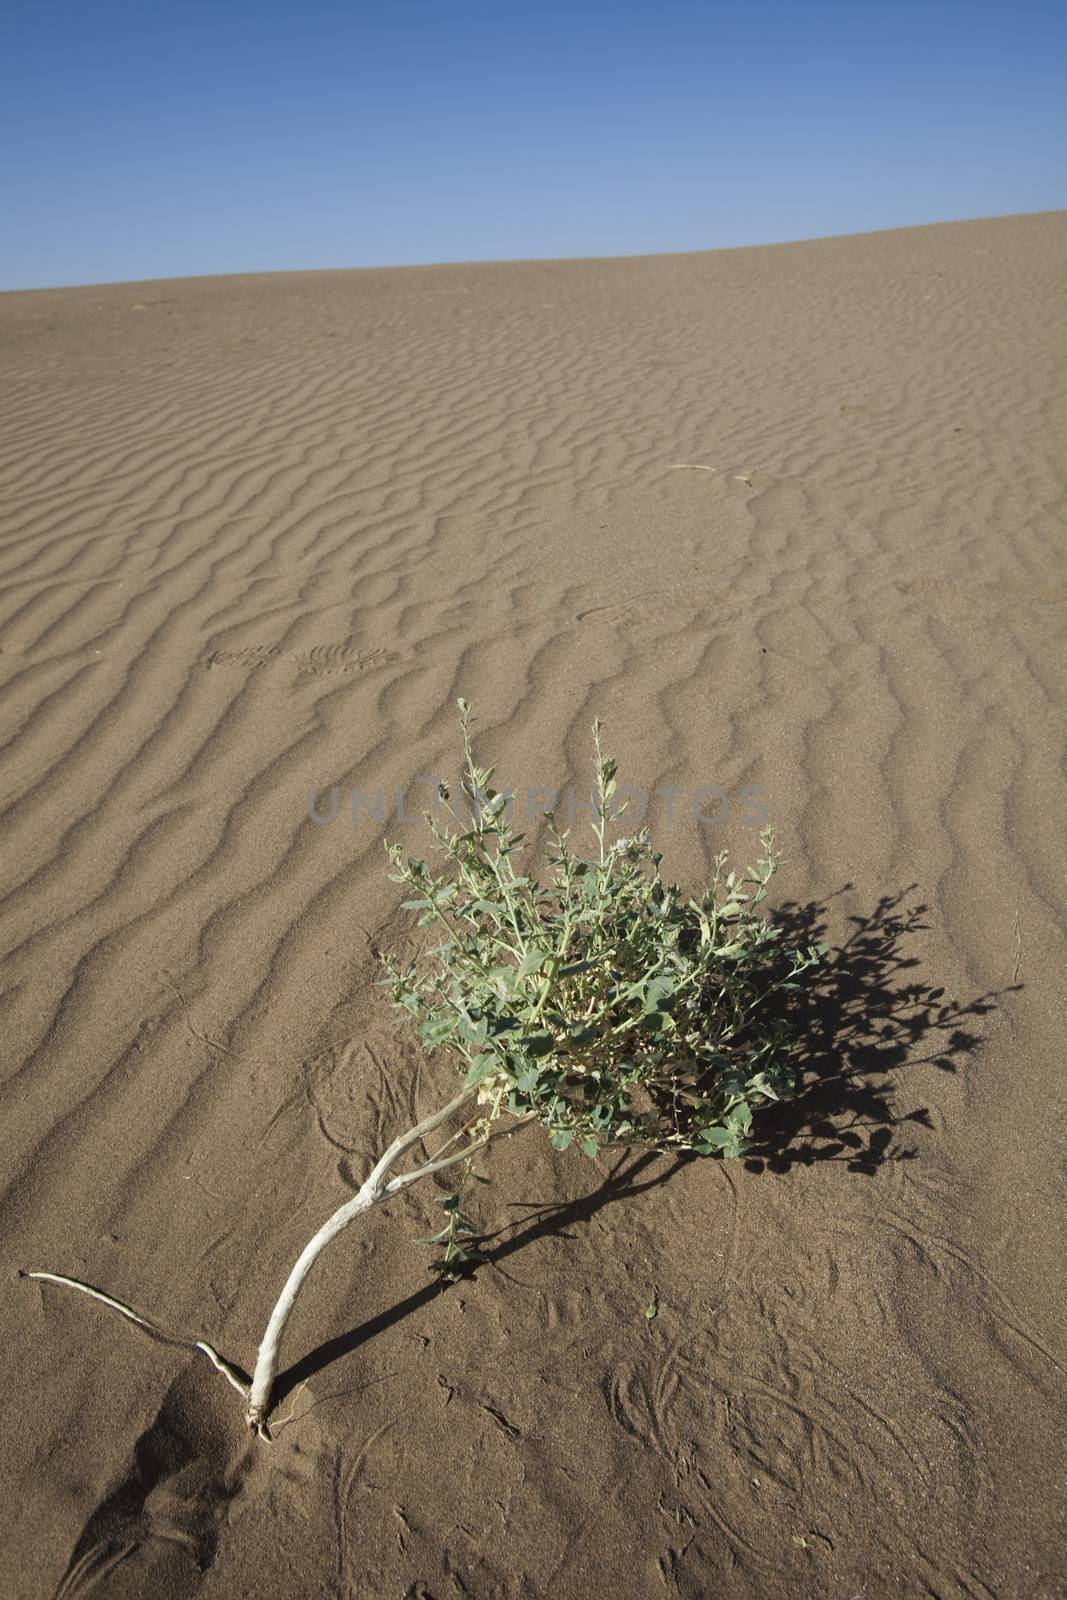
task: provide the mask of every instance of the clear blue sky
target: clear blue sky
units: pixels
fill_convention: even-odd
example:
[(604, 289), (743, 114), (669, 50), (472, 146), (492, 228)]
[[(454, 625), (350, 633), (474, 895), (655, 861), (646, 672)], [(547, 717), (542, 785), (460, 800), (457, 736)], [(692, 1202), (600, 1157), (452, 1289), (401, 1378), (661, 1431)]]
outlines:
[(0, 43), (0, 287), (10, 288), (227, 272), (505, 258), (623, 254), (715, 248), (1067, 205), (1067, 5), (1008, 0), (750, 4), (439, 0), (307, 0), (303, 5), (261, 0), (6, 0)]

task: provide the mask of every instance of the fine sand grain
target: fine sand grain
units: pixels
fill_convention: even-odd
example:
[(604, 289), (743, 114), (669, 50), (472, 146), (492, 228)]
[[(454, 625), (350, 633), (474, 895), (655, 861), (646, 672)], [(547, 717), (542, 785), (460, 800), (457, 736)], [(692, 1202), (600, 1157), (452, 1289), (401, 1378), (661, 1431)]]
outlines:
[[(1065, 1593), (1064, 746), (1064, 300), (1067, 218), (1055, 213), (690, 256), (159, 282), (0, 296), (0, 740), (3, 749), (0, 1592), (5, 1597), (566, 1597), (1048, 1597)], [(648, 812), (671, 877), (696, 890), (720, 846), (750, 851), (741, 791), (760, 790), (788, 859), (776, 905), (796, 936), (830, 941), (831, 962), (803, 1016), (805, 1089), (743, 1164), (553, 1154), (533, 1135), (502, 1149), (473, 1203), (491, 1263), (442, 1294), (415, 1242), (436, 1216), (429, 1184), (377, 1213), (325, 1255), (290, 1327), (273, 1448), (245, 1438), (237, 1398), (198, 1355), (155, 1342), (82, 1296), (15, 1278), (20, 1265), (84, 1276), (247, 1366), (293, 1256), (394, 1134), (450, 1090), (448, 1063), (423, 1060), (374, 987), (376, 946), (410, 951), (414, 935), (384, 874), (383, 833), (417, 844), (419, 829), (346, 812), (351, 787), (425, 803), (418, 776), (455, 771), (457, 693), (473, 700), (483, 751), (518, 789), (588, 781), (589, 723), (599, 714), (626, 784), (679, 789)], [(698, 825), (687, 799), (702, 786), (727, 792), (724, 824)], [(341, 816), (327, 827), (308, 820), (308, 790), (339, 785)]]

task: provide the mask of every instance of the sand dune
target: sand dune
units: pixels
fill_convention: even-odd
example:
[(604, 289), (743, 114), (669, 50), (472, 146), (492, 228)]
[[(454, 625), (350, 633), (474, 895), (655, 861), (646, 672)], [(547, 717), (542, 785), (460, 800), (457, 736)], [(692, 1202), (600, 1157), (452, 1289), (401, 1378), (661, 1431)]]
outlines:
[[(701, 255), (194, 280), (0, 295), (0, 737), (3, 753), (2, 1013), (3, 1493), (0, 1587), (5, 1595), (491, 1597), (623, 1595), (1036, 1597), (1064, 1594), (1064, 763), (1064, 216), (1056, 213)], [(745, 1165), (555, 1156), (538, 1139), (503, 1150), (476, 1205), (492, 1264), (440, 1295), (413, 1240), (434, 1216), (433, 1193), (415, 1190), (326, 1256), (291, 1328), (277, 1445), (249, 1445), (233, 1397), (196, 1356), (151, 1342), (86, 1300), (14, 1279), (17, 1266), (46, 1266), (100, 1283), (247, 1364), (292, 1257), (406, 1118), (439, 1102), (452, 1077), (391, 1024), (372, 952), (412, 942), (382, 859), (399, 789), (419, 808), (418, 776), (456, 770), (455, 696), (473, 700), (483, 749), (518, 788), (587, 781), (589, 723), (599, 714), (626, 783), (682, 790), (668, 824), (662, 795), (649, 814), (672, 877), (695, 889), (722, 844), (743, 855), (754, 843), (735, 796), (760, 790), (788, 857), (777, 907), (796, 932), (830, 940), (830, 969), (803, 1011), (805, 1088)], [(686, 797), (710, 785), (732, 800), (721, 827), (698, 825)], [(344, 809), (352, 788), (386, 797), (389, 823)], [(307, 793), (342, 794), (337, 822), (311, 822)]]

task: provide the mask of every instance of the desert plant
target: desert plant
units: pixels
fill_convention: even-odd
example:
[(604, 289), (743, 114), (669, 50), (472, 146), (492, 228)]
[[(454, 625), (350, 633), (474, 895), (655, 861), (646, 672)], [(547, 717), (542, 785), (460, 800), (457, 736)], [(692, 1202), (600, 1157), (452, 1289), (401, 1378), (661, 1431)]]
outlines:
[[(391, 876), (412, 891), (403, 905), (440, 938), (406, 967), (387, 957), (385, 984), (401, 1017), (414, 1023), (424, 1048), (450, 1057), (462, 1078), (449, 1103), (392, 1142), (360, 1188), (323, 1226), (301, 1253), (269, 1318), (250, 1384), (204, 1340), (178, 1340), (204, 1353), (245, 1399), (249, 1427), (269, 1438), (268, 1418), (282, 1335), (298, 1294), (317, 1256), (356, 1216), (425, 1177), (453, 1171), (461, 1182), (444, 1200), (445, 1227), (429, 1242), (441, 1248), (432, 1268), (452, 1279), (478, 1259), (459, 1203), (476, 1156), (494, 1141), (539, 1122), (559, 1151), (576, 1142), (588, 1157), (604, 1147), (634, 1145), (730, 1157), (742, 1154), (755, 1113), (791, 1088), (788, 1032), (772, 997), (816, 963), (826, 947), (782, 951), (778, 931), (760, 909), (778, 863), (769, 829), (761, 833), (762, 855), (746, 872), (727, 872), (725, 856), (717, 857), (711, 886), (697, 900), (664, 883), (647, 828), (609, 843), (608, 830), (626, 808), (616, 808), (616, 762), (603, 754), (596, 724), (593, 823), (598, 852), (589, 860), (551, 823), (546, 883), (519, 870), (523, 836), (513, 830), (507, 796), (492, 789), (493, 770), (475, 763), (468, 705), (460, 700), (465, 772), (456, 797), (443, 788), (428, 822), (440, 869), (390, 846)], [(26, 1275), (79, 1289), (154, 1332), (161, 1330), (131, 1307), (76, 1279), (37, 1270)], [(457, 1126), (444, 1145), (415, 1168), (393, 1175), (399, 1159), (448, 1122)]]

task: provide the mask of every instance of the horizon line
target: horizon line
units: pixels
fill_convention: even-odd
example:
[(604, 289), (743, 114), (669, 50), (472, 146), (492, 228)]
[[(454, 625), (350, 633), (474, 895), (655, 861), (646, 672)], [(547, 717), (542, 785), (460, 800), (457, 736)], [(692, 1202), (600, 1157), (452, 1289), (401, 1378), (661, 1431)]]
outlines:
[(549, 256), (511, 256), (436, 260), (412, 263), (378, 263), (355, 266), (330, 266), (287, 268), (260, 268), (221, 273), (187, 274), (140, 278), (100, 280), (0, 289), (0, 296), (67, 293), (73, 290), (131, 288), (151, 284), (215, 282), (236, 279), (383, 272), (395, 273), (436, 271), (441, 269), (533, 265), (576, 265), (588, 263), (619, 262), (788, 248), (793, 246), (874, 237), (890, 234), (969, 225), (980, 222), (996, 222), (1067, 215), (1067, 206), (1037, 210), (940, 219), (935, 221), (732, 245), (710, 246), (699, 249), (623, 252), (605, 255)]

